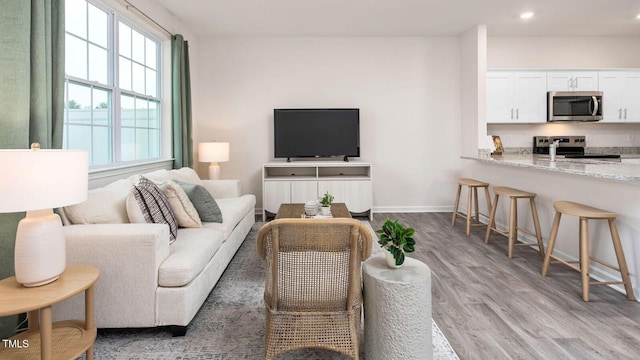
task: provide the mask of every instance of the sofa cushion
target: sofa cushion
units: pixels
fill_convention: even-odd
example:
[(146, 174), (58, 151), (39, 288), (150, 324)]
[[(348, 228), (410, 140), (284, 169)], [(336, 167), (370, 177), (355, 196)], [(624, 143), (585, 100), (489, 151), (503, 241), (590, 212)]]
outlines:
[(183, 182), (178, 180), (174, 181), (181, 186), (186, 193), (196, 209), (202, 221), (211, 222), (216, 222), (220, 223), (223, 222), (223, 215), (216, 201), (206, 189), (201, 185)]
[(184, 182), (193, 184), (202, 185), (202, 181), (194, 170), (188, 167), (183, 167), (183, 168), (172, 170), (168, 172), (169, 178), (172, 180), (176, 180)]
[(202, 185), (202, 181), (197, 174), (193, 169), (186, 167), (181, 168), (173, 170), (160, 169), (141, 175), (133, 175), (128, 178), (130, 182), (135, 184), (142, 175), (157, 184), (159, 184), (171, 180), (177, 180), (198, 185)]
[(133, 193), (147, 223), (157, 223), (169, 225), (170, 231), (170, 244), (176, 240), (177, 232), (177, 222), (169, 204), (168, 200), (161, 189), (152, 181), (141, 175), (140, 179), (133, 189)]
[(119, 180), (104, 187), (95, 189), (89, 191), (87, 200), (78, 204), (67, 206), (64, 209), (65, 215), (71, 224), (96, 224), (119, 223), (129, 223), (125, 203), (127, 197), (132, 187), (132, 183), (126, 180)]
[(158, 280), (159, 286), (166, 287), (178, 287), (186, 285), (198, 276), (223, 243), (222, 232), (213, 229), (199, 228), (182, 228), (178, 230), (178, 238), (170, 247), (170, 255), (160, 264), (158, 276)]
[(225, 240), (228, 238), (235, 227), (243, 218), (245, 216), (254, 209), (256, 200), (254, 194), (247, 194), (237, 198), (230, 198), (218, 199), (217, 202), (224, 216), (224, 221), (221, 223), (203, 222), (203, 227), (211, 229), (216, 229), (222, 232)]
[(179, 227), (196, 228), (202, 227), (201, 219), (196, 209), (185, 192), (180, 185), (173, 181), (166, 181), (164, 188), (164, 192), (168, 200), (172, 210), (176, 218)]
[(138, 182), (140, 178), (144, 177), (152, 181), (157, 184), (162, 183), (168, 180), (172, 180), (167, 169), (160, 169), (142, 175), (138, 174), (130, 176), (128, 180), (134, 184)]

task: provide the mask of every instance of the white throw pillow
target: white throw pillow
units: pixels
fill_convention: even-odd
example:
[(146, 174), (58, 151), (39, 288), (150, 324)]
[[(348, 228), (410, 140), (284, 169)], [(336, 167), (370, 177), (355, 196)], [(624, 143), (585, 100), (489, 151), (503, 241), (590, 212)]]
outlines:
[(135, 197), (133, 189), (129, 194), (126, 199), (126, 210), (129, 222), (134, 223), (146, 223), (144, 216), (140, 207)]
[(180, 227), (191, 228), (198, 228), (203, 226), (199, 215), (196, 209), (186, 193), (178, 184), (172, 181), (167, 181), (164, 185), (164, 192)]

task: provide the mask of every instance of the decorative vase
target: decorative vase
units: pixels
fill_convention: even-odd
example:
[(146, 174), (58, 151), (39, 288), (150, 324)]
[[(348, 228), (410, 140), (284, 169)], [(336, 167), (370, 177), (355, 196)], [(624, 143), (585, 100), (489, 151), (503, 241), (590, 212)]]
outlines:
[(397, 265), (396, 264), (393, 254), (386, 249), (384, 249), (385, 254), (386, 256), (386, 260), (387, 264), (390, 268), (395, 269), (402, 267), (403, 264)]
[(321, 209), (321, 214), (325, 216), (329, 216), (331, 214), (330, 211), (330, 205), (328, 206), (322, 206)]

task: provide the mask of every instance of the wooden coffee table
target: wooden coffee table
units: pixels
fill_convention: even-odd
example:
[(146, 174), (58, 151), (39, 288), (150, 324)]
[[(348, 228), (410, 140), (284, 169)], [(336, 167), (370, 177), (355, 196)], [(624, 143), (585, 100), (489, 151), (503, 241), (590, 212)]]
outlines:
[[(304, 204), (300, 203), (295, 203), (291, 204), (281, 204), (275, 217), (275, 219), (292, 218), (301, 218), (301, 216), (304, 212)], [(351, 215), (344, 203), (332, 203), (331, 206), (331, 213), (334, 218), (351, 218)]]

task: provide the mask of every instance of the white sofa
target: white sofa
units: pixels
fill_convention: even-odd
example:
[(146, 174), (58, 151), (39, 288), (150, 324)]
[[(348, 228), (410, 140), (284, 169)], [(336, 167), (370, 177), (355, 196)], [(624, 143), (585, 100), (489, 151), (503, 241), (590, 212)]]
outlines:
[[(222, 213), (223, 223), (204, 223), (202, 228), (179, 228), (176, 241), (169, 245), (169, 226), (164, 224), (128, 223), (125, 202), (128, 195), (139, 176), (117, 181), (102, 188), (91, 190), (87, 202), (61, 209), (67, 247), (67, 263), (79, 263), (96, 265), (100, 271), (100, 277), (95, 286), (95, 304), (96, 324), (98, 328), (114, 328), (170, 326), (175, 335), (184, 335), (186, 328), (212, 290), (255, 222), (255, 195), (241, 195), (238, 180), (200, 180), (193, 169), (184, 168), (177, 170), (161, 170), (143, 175), (157, 184), (171, 179), (202, 185), (212, 194)], [(54, 318), (58, 320), (83, 318), (84, 304), (83, 296), (77, 296), (54, 307)]]

